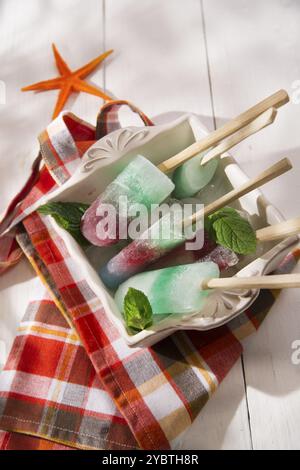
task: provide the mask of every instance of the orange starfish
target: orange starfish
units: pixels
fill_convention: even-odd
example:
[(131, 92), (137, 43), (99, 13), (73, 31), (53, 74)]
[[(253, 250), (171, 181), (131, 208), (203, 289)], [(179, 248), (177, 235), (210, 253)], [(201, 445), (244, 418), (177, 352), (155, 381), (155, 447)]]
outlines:
[(57, 68), (61, 76), (55, 78), (39, 82), (23, 88), (22, 91), (42, 91), (56, 89), (60, 89), (57, 101), (52, 118), (54, 119), (60, 112), (63, 108), (68, 98), (72, 92), (78, 92), (82, 91), (102, 98), (106, 101), (112, 100), (112, 98), (96, 87), (92, 86), (84, 80), (105, 58), (113, 52), (113, 49), (105, 52), (96, 58), (80, 68), (74, 71), (70, 69), (59, 53), (54, 43), (52, 45), (53, 51), (55, 58)]

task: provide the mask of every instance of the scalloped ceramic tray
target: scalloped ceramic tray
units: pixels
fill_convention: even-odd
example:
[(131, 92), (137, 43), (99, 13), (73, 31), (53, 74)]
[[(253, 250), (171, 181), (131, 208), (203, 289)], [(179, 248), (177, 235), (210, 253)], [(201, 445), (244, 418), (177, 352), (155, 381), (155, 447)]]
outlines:
[[(73, 201), (91, 203), (117, 175), (137, 153), (144, 155), (157, 165), (208, 133), (197, 116), (187, 114), (168, 124), (142, 128), (134, 127), (123, 128), (111, 133), (94, 144), (83, 157), (81, 165), (72, 177), (61, 187), (39, 201), (39, 205), (52, 201)], [(149, 346), (179, 329), (207, 330), (227, 323), (251, 305), (258, 295), (259, 290), (251, 290), (235, 292), (213, 292), (209, 297), (204, 309), (200, 312), (184, 316), (172, 315), (149, 328), (134, 335), (129, 335), (126, 330), (122, 315), (115, 304), (113, 295), (103, 284), (96, 270), (110, 259), (117, 251), (116, 247), (103, 248), (91, 247), (84, 252), (72, 237), (49, 217), (49, 221), (67, 246), (74, 263), (78, 263), (90, 287), (100, 299), (109, 318), (117, 327), (129, 346)], [(250, 276), (269, 273), (277, 266), (286, 254), (298, 241), (298, 237), (291, 237), (278, 244), (268, 244), (260, 245), (255, 257), (242, 259), (238, 266), (239, 272), (229, 272), (223, 275)], [(210, 202), (233, 188), (239, 186), (248, 179), (234, 160), (228, 154), (224, 154), (214, 177), (210, 184), (199, 193), (202, 203)], [(258, 189), (239, 199), (235, 206), (248, 212), (252, 224), (255, 229), (282, 221), (283, 217), (263, 196)]]

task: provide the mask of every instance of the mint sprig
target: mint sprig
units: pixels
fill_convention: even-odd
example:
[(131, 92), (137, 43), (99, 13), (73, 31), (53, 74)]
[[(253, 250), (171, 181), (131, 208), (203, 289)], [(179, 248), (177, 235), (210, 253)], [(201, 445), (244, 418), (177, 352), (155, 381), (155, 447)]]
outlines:
[(234, 209), (229, 207), (225, 207), (207, 217), (205, 221), (205, 227), (208, 232), (210, 237), (214, 239), (216, 243), (230, 249), (236, 253), (244, 255), (254, 253), (256, 250), (256, 239), (255, 232), (248, 221), (244, 218)]
[(80, 227), (81, 219), (86, 210), (88, 209), (89, 205), (81, 203), (73, 202), (50, 202), (38, 208), (38, 212), (44, 215), (48, 215), (52, 216), (59, 226), (63, 228), (68, 231), (81, 246), (86, 246), (90, 243), (86, 239), (81, 232)]
[(130, 287), (127, 292), (124, 298), (124, 317), (126, 324), (127, 328), (135, 330), (140, 331), (152, 325), (153, 319), (153, 313), (151, 305), (146, 295), (141, 291), (137, 289)]

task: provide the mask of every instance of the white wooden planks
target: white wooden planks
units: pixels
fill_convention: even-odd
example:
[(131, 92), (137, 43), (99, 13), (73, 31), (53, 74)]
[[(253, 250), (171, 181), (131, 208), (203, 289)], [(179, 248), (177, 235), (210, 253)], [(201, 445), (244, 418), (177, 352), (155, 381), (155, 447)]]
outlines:
[[(225, 2), (214, 0), (203, 0), (214, 104), (218, 122), (235, 115), (241, 110), (279, 88), (285, 88), (292, 94), (292, 85), (300, 76), (299, 26), (300, 14), (300, 4), (296, 1), (266, 0), (262, 1), (229, 0)], [(299, 307), (300, 301), (299, 290), (295, 289), (283, 293), (258, 333), (247, 340), (244, 357), (251, 431), (254, 449), (280, 448), (285, 449), (300, 449), (300, 429), (298, 424), (300, 417), (300, 366), (291, 364), (292, 342), (300, 337)], [(294, 166), (294, 170), (264, 187), (264, 194), (288, 217), (297, 216), (299, 212), (300, 136), (299, 130), (300, 114), (300, 105), (291, 103), (280, 110), (275, 124), (243, 143), (233, 152), (247, 172), (252, 175), (283, 156), (290, 156)]]
[(140, 3), (133, 0), (106, 0), (105, 7), (106, 37), (106, 47), (111, 47), (115, 49), (115, 58), (107, 69), (106, 74), (107, 87), (118, 97), (131, 100), (147, 114), (153, 116), (171, 111), (189, 111), (198, 113), (205, 116), (211, 116), (211, 109), (203, 33), (201, 25), (201, 12), (199, 0), (190, 0), (184, 3), (180, 0), (144, 0)]
[[(284, 88), (292, 95), (294, 81), (300, 78), (299, 26), (300, 16), (300, 5), (298, 1), (273, 0), (255, 1), (241, 0), (227, 0), (226, 2), (218, 0), (203, 0), (214, 105), (218, 125), (225, 119), (233, 117), (247, 107), (280, 88)], [(263, 169), (283, 156), (290, 156), (296, 169), (264, 187), (264, 192), (270, 200), (289, 217), (297, 215), (297, 206), (290, 203), (298, 198), (300, 187), (300, 161), (299, 157), (300, 137), (299, 129), (300, 105), (290, 103), (279, 110), (276, 121), (273, 125), (242, 143), (233, 152), (240, 162), (245, 171), (252, 175)]]

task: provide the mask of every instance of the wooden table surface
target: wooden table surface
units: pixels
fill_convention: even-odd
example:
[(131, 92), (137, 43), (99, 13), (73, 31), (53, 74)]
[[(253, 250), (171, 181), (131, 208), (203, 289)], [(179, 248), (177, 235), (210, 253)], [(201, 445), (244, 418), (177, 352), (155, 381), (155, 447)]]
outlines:
[[(56, 98), (56, 91), (35, 94), (19, 92), (22, 86), (56, 75), (50, 44), (55, 42), (68, 63), (76, 68), (107, 49), (114, 48), (116, 53), (91, 77), (91, 82), (106, 88), (117, 97), (130, 100), (159, 122), (185, 111), (196, 112), (211, 129), (278, 89), (284, 88), (291, 94), (292, 102), (280, 110), (275, 124), (237, 147), (233, 152), (248, 176), (253, 176), (283, 156), (289, 156), (294, 165), (294, 170), (265, 186), (264, 193), (286, 217), (299, 216), (300, 170), (300, 2), (295, 0), (92, 0), (1, 0), (0, 8), (1, 89), (6, 86), (6, 104), (0, 104), (0, 169), (1, 187), (0, 212), (4, 209), (27, 175), (37, 149), (36, 136), (49, 122)], [(243, 357), (234, 367), (181, 442), (182, 449), (300, 449), (300, 366), (292, 362), (293, 343), (300, 340), (300, 291), (290, 289), (282, 293), (259, 331), (245, 341)], [(30, 298), (39, 292), (40, 285), (29, 265), (24, 261), (0, 279), (0, 363), (4, 362), (15, 334), (18, 323)], [(81, 94), (68, 101), (68, 109), (93, 123), (102, 100), (89, 95)], [(132, 123), (133, 119), (124, 113), (124, 123)]]

